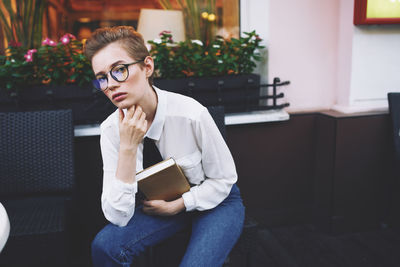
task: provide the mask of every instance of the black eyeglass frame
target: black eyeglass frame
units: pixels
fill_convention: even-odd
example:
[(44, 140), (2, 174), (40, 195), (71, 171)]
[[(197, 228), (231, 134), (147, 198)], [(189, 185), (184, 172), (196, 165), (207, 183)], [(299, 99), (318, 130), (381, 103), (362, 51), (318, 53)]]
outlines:
[[(145, 59), (141, 59), (131, 63), (122, 64), (118, 64), (112, 67), (109, 72), (106, 73), (102, 75), (107, 81), (107, 86), (105, 89), (101, 89), (100, 86), (98, 88), (95, 84), (96, 89), (103, 91), (103, 92), (107, 90), (108, 88), (108, 73), (115, 81), (120, 82), (124, 82), (128, 79), (129, 75), (129, 66), (142, 62), (144, 62)], [(123, 66), (126, 68), (127, 74), (126, 78), (124, 80), (120, 80), (112, 74), (112, 71), (116, 68), (121, 66)], [(95, 81), (100, 85), (100, 82), (98, 82), (98, 78), (96, 77)]]

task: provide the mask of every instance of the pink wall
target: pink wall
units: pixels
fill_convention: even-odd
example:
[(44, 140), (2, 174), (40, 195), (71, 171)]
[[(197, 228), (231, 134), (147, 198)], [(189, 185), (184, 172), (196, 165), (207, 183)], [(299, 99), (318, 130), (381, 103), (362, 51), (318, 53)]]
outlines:
[(340, 0), (339, 32), (338, 45), (338, 54), (337, 79), (336, 102), (336, 106), (340, 106), (345, 107), (350, 106), (350, 85), (351, 81), (352, 61), (352, 51), (353, 29), (353, 21), (354, 5), (353, 1), (344, 0)]
[[(272, 82), (273, 77), (279, 77), (283, 80), (288, 80), (292, 83), (282, 90), (285, 94), (285, 100), (289, 102), (290, 106), (287, 110), (291, 112), (308, 110), (325, 109), (331, 108), (335, 102), (335, 91), (337, 87), (338, 75), (337, 71), (338, 61), (339, 27), (340, 1), (324, 0), (305, 0), (301, 1), (285, 0), (270, 0), (269, 25), (270, 30), (269, 39), (269, 59), (268, 64), (269, 78)], [(348, 0), (341, 1), (354, 2)]]

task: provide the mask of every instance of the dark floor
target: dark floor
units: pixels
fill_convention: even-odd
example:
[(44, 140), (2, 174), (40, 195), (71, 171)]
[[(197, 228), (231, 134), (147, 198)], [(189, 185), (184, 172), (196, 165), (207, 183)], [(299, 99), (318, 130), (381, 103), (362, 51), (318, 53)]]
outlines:
[(241, 244), (234, 248), (228, 261), (223, 267), (249, 266), (250, 267), (257, 266), (279, 267), (288, 266), (311, 267), (357, 267), (400, 266), (400, 231), (388, 229), (383, 229), (371, 232), (355, 233), (339, 235), (331, 235), (322, 233), (318, 231), (311, 225), (295, 226), (272, 228), (259, 227), (254, 235), (257, 237), (251, 240), (241, 240)]
[[(309, 267), (400, 267), (400, 230), (382, 229), (376, 231), (334, 235), (327, 234), (316, 230), (312, 225), (301, 225), (269, 228), (269, 227), (258, 226), (245, 229), (239, 241), (225, 262), (224, 267)], [(146, 253), (132, 266), (147, 267), (171, 267), (178, 266), (181, 257), (184, 252), (185, 243), (172, 241), (172, 247), (171, 242), (155, 248), (151, 253)], [(79, 246), (81, 256), (72, 258), (76, 259), (67, 267), (90, 267), (90, 251)], [(55, 266), (47, 262), (42, 265), (15, 265), (19, 266)], [(170, 250), (179, 251), (180, 255), (171, 255)], [(179, 239), (178, 235), (172, 238)], [(0, 267), (5, 266), (0, 263)]]
[[(374, 231), (335, 235), (319, 232), (313, 225), (303, 225), (275, 227), (274, 228), (259, 226), (245, 229), (239, 241), (229, 256), (223, 267), (317, 267), (400, 267), (400, 230), (382, 229)], [(184, 252), (185, 244), (181, 241), (186, 238), (177, 236), (155, 249), (152, 253), (148, 253), (132, 266), (147, 267), (174, 267), (179, 265), (180, 259)], [(172, 245), (174, 252), (179, 251), (176, 255), (170, 255)], [(90, 263), (82, 264), (76, 266), (90, 266)]]

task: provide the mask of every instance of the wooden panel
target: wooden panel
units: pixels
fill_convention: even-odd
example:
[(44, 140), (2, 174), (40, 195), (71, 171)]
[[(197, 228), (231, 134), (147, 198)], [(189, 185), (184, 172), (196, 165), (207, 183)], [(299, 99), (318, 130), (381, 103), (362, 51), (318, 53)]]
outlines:
[(2, 29), (0, 29), (0, 55), (4, 55), (5, 53), (5, 47), (7, 43), (6, 38), (4, 34)]
[(227, 140), (235, 161), (239, 177), (238, 184), (241, 190), (247, 211), (250, 215), (268, 225), (278, 225), (311, 222), (311, 210), (313, 198), (313, 181), (314, 165), (315, 115), (302, 115), (300, 116), (292, 116), (289, 121), (277, 123), (266, 123), (237, 126), (228, 126), (227, 131)]
[(68, 18), (68, 19), (71, 23), (75, 21), (79, 21), (80, 18), (90, 18), (91, 21), (111, 20), (126, 21), (137, 21), (139, 17), (140, 13), (140, 11), (139, 10), (133, 11), (116, 11), (110, 10), (106, 12), (98, 12), (94, 11), (94, 12), (89, 11), (79, 12), (71, 12)]
[(109, 0), (69, 0), (68, 9), (76, 11), (96, 11), (100, 12), (109, 11), (138, 11), (142, 8), (161, 8), (161, 6), (158, 2), (158, 0), (139, 0), (131, 1)]
[(60, 18), (57, 9), (56, 9), (50, 5), (47, 11), (48, 25), (49, 30), (48, 35), (49, 33), (48, 37), (58, 42), (58, 40), (62, 35), (62, 33), (60, 29)]
[(333, 189), (332, 187), (334, 179), (335, 157), (336, 147), (336, 120), (335, 118), (323, 115), (317, 115), (316, 122), (316, 144), (315, 165), (314, 188), (314, 199), (313, 212), (314, 222), (319, 229), (330, 233), (332, 227), (333, 201)]
[(239, 10), (239, 1), (237, 0), (223, 0), (222, 17), (222, 27), (219, 33), (222, 37), (228, 38), (232, 37), (237, 38), (239, 37), (239, 19), (240, 21), (239, 15), (240, 11)]
[(380, 223), (385, 221), (388, 214), (390, 190), (390, 182), (392, 171), (393, 156), (391, 148), (392, 145), (390, 131), (390, 122), (388, 114), (384, 115), (346, 118), (339, 119), (337, 123), (336, 149), (335, 164), (335, 178), (333, 186), (334, 194), (334, 211), (333, 232), (340, 232), (357, 231), (378, 228)]

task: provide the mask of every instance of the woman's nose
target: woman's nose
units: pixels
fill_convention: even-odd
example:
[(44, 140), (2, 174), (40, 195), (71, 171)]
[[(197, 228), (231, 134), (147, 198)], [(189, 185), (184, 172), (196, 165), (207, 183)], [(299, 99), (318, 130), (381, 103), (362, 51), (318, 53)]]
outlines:
[(112, 90), (119, 86), (119, 82), (114, 79), (109, 73), (108, 76), (108, 89)]

